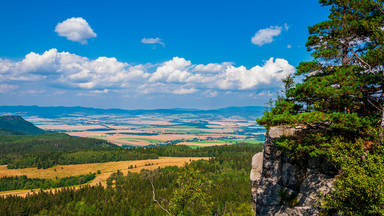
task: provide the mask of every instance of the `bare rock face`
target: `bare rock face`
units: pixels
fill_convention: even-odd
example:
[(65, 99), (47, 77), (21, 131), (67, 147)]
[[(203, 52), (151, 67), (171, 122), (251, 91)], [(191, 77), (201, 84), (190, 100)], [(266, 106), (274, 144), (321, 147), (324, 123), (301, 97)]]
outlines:
[(258, 187), (261, 176), (263, 160), (263, 152), (258, 152), (260, 153), (255, 154), (252, 159), (252, 167), (250, 175), (250, 178), (252, 186), (251, 188), (252, 198), (253, 208), (257, 207), (256, 206), (255, 199), (256, 201), (257, 193), (257, 187)]
[[(275, 139), (283, 135), (289, 136), (295, 134), (303, 128), (285, 127), (274, 127), (270, 129), (266, 139), (263, 152), (255, 155), (252, 161), (251, 181), (252, 187), (252, 197), (254, 204), (254, 209), (257, 216), (268, 215), (318, 215), (318, 210), (316, 209), (317, 199), (320, 194), (325, 195), (329, 194), (334, 182), (334, 177), (338, 172), (327, 160), (319, 158), (315, 158), (304, 161), (294, 161), (289, 158), (287, 152), (283, 151), (277, 150), (275, 143)], [(260, 165), (262, 168), (260, 171)]]

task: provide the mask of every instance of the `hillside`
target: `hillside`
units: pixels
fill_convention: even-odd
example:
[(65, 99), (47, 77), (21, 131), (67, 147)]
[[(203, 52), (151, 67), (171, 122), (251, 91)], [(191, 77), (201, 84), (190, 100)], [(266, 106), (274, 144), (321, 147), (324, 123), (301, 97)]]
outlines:
[[(18, 132), (18, 133), (35, 135), (36, 134), (44, 134), (47, 132), (37, 127), (33, 124), (29, 122), (24, 120), (22, 117), (18, 116), (0, 116), (0, 129), (8, 130), (7, 134), (11, 133)], [(0, 131), (0, 135), (2, 132), (6, 132), (4, 131)], [(10, 131), (14, 131), (14, 132), (8, 132)]]
[(10, 130), (4, 129), (0, 129), (0, 136), (9, 135), (23, 135), (23, 133), (18, 132)]

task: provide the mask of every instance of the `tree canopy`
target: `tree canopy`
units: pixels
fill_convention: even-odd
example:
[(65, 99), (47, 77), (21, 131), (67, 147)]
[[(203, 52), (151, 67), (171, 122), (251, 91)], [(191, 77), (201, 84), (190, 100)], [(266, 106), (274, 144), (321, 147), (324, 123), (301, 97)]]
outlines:
[[(264, 114), (263, 118), (257, 119), (258, 123), (268, 128), (279, 125), (286, 125), (301, 126), (306, 129), (298, 135), (283, 137), (277, 142), (278, 146), (291, 152), (292, 157), (300, 158), (311, 157), (327, 157), (334, 163), (340, 174), (337, 179), (333, 196), (323, 200), (323, 211), (327, 214), (333, 213), (363, 215), (382, 215), (384, 210), (384, 171), (381, 165), (384, 161), (383, 140), (384, 116), (383, 96), (384, 82), (384, 0), (318, 0), (321, 5), (330, 8), (329, 19), (308, 27), (310, 35), (306, 44), (313, 57), (312, 61), (300, 63), (295, 74), (296, 78), (303, 79), (300, 83), (292, 84), (292, 78), (288, 77), (284, 81), (285, 87), (284, 96), (280, 96)], [(353, 184), (346, 179), (356, 179)], [(374, 168), (364, 169), (368, 164)]]

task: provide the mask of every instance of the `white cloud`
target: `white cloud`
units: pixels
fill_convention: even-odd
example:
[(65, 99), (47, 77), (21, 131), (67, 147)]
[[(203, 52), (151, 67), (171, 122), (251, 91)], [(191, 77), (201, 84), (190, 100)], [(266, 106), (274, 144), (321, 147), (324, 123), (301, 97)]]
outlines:
[(287, 46), (288, 49), (292, 48), (292, 47), (289, 43)]
[(280, 35), (282, 30), (282, 27), (278, 26), (272, 26), (270, 27), (265, 29), (261, 29), (255, 33), (254, 37), (252, 37), (251, 42), (256, 45), (261, 46), (265, 44), (272, 43), (273, 41), (273, 37)]
[(141, 41), (142, 43), (147, 44), (161, 44), (164, 48), (165, 46), (165, 45), (161, 40), (161, 39), (157, 37), (158, 38), (143, 38)]
[(206, 65), (200, 64), (195, 66), (193, 70), (193, 71), (200, 72), (210, 72), (214, 73), (215, 72), (219, 72), (225, 69), (225, 67), (233, 65), (233, 63), (231, 62), (224, 62), (220, 64), (216, 63), (210, 63)]
[(290, 26), (289, 27), (287, 23), (285, 23), (284, 26), (285, 31), (288, 31), (289, 30)]
[(20, 86), (14, 85), (4, 84), (0, 84), (0, 94), (3, 93), (8, 93), (18, 88)]
[(187, 70), (187, 66), (191, 65), (191, 61), (188, 61), (183, 58), (175, 57), (173, 59), (164, 63), (159, 67), (157, 68), (155, 73), (154, 73), (150, 76), (149, 81), (153, 82), (161, 80), (165, 80), (169, 82), (181, 82), (185, 81), (186, 78), (191, 75)]
[(189, 94), (193, 93), (197, 91), (197, 89), (193, 88), (185, 89), (187, 88), (179, 88), (181, 89), (177, 89), (171, 92), (174, 94), (181, 94), (179, 95), (184, 94)]
[(256, 45), (261, 46), (265, 44), (268, 44), (273, 42), (274, 38), (275, 37), (280, 35), (283, 29), (286, 31), (290, 30), (289, 29), (289, 27), (287, 23), (285, 23), (283, 27), (279, 26), (272, 26), (268, 28), (258, 30), (255, 34), (251, 39), (251, 42)]
[(87, 39), (93, 38), (97, 36), (89, 25), (86, 20), (80, 17), (75, 18), (75, 17), (66, 20), (62, 22), (57, 24), (55, 30), (58, 34), (60, 36), (66, 37), (69, 40), (79, 42), (82, 44), (87, 44)]
[(208, 97), (216, 97), (218, 94), (218, 92), (213, 90), (207, 90), (206, 92), (205, 90), (205, 95)]
[(109, 92), (111, 90), (107, 89), (103, 89), (105, 90), (96, 90), (90, 91), (91, 93), (100, 94), (105, 94)]
[(8, 89), (16, 89), (22, 83), (37, 83), (40, 87), (44, 85), (59, 89), (79, 89), (94, 94), (122, 91), (141, 94), (183, 94), (199, 92), (208, 97), (214, 97), (218, 95), (218, 90), (233, 91), (249, 91), (257, 89), (278, 89), (282, 87), (281, 79), (295, 72), (295, 68), (285, 60), (271, 58), (262, 65), (253, 67), (249, 69), (243, 66), (236, 66), (232, 63), (226, 62), (222, 63), (194, 64), (190, 61), (183, 58), (177, 57), (159, 64), (145, 64), (131, 65), (111, 57), (99, 57), (94, 60), (66, 52), (59, 52), (55, 49), (51, 49), (41, 54), (32, 52), (28, 54), (20, 61), (13, 61), (0, 58), (0, 82), (6, 82), (10, 84), (2, 84), (0, 91), (4, 93)]

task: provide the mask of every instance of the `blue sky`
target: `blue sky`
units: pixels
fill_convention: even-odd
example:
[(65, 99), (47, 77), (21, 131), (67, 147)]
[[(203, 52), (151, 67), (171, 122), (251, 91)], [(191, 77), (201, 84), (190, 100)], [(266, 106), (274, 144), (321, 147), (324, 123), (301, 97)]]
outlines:
[(320, 7), (316, 0), (272, 1), (121, 1), (83, 1), (3, 1), (0, 10), (0, 105), (80, 106), (110, 108), (168, 108), (177, 107), (209, 109), (230, 106), (242, 106), (263, 105), (281, 89), (281, 78), (295, 71), (295, 67), (301, 62), (312, 59), (304, 46), (308, 36), (307, 27), (328, 18), (328, 9)]

